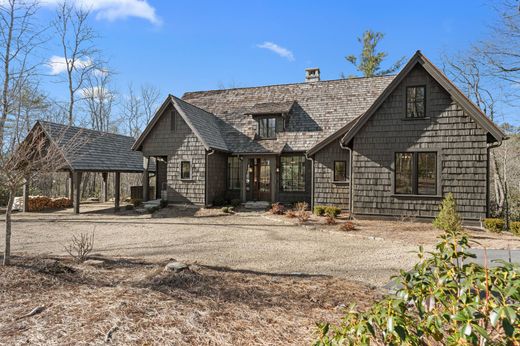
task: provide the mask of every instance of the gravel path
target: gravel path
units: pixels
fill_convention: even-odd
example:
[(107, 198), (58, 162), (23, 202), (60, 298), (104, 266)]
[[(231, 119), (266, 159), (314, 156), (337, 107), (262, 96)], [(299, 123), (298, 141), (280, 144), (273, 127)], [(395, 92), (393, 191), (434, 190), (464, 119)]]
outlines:
[[(364, 236), (362, 232), (354, 234), (335, 231), (325, 231), (315, 227), (304, 227), (256, 212), (240, 213), (233, 215), (215, 215), (197, 216), (194, 209), (189, 208), (181, 212), (170, 207), (153, 216), (124, 213), (113, 215), (110, 210), (100, 210), (100, 204), (93, 206), (83, 206), (84, 214), (74, 215), (68, 210), (59, 212), (18, 214), (14, 216), (12, 247), (14, 253), (65, 255), (63, 247), (75, 233), (95, 231), (95, 243), (94, 252), (106, 256), (131, 256), (155, 260), (173, 258), (180, 261), (197, 262), (202, 264), (273, 273), (290, 273), (323, 274), (347, 278), (378, 286), (384, 286), (398, 270), (410, 268), (416, 260), (417, 243), (410, 240)], [(0, 238), (3, 244), (3, 233)]]

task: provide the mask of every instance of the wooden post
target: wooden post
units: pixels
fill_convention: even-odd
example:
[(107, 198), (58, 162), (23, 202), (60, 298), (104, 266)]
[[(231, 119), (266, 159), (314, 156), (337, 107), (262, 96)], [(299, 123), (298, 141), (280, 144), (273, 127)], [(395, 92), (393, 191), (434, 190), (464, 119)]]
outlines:
[(29, 180), (30, 179), (26, 178), (23, 187), (23, 212), (28, 212), (29, 210)]
[(69, 176), (66, 183), (67, 185), (68, 198), (72, 201), (74, 200), (74, 185), (73, 172), (71, 171), (69, 171)]
[(108, 172), (103, 172), (102, 175), (101, 197), (101, 202), (103, 202), (104, 203), (108, 201), (108, 186), (107, 182), (108, 176)]
[(143, 201), (145, 202), (149, 200), (149, 171), (148, 173), (149, 165), (149, 157), (143, 156), (143, 175), (142, 179), (143, 191)]
[(119, 211), (120, 207), (120, 172), (115, 172), (115, 182), (114, 187), (115, 211)]
[(74, 171), (73, 174), (74, 195), (74, 213), (79, 215), (80, 211), (80, 207), (81, 185), (81, 181), (82, 173), (80, 172)]

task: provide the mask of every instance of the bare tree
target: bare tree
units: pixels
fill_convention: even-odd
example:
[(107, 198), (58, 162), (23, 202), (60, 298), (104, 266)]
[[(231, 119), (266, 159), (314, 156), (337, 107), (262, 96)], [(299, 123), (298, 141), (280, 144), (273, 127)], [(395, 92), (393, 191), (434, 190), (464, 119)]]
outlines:
[(97, 35), (93, 29), (88, 23), (90, 12), (83, 7), (79, 7), (70, 2), (65, 1), (58, 6), (56, 17), (52, 24), (59, 38), (63, 56), (57, 63), (65, 65), (66, 80), (68, 93), (68, 99), (67, 112), (69, 125), (72, 125), (74, 121), (75, 104), (77, 100), (77, 93), (83, 88), (92, 72), (100, 68), (101, 63), (97, 57), (98, 51), (94, 43)]
[(86, 105), (88, 114), (90, 119), (90, 126), (94, 129), (101, 131), (108, 131), (111, 123), (112, 108), (115, 101), (115, 92), (111, 87), (111, 80), (112, 74), (107, 68), (101, 68), (93, 71), (86, 79), (86, 87), (82, 89), (82, 99)]
[(129, 84), (127, 87), (127, 92), (122, 101), (122, 106), (123, 122), (126, 123), (127, 131), (130, 136), (137, 138), (139, 135), (141, 130), (142, 114), (142, 106), (141, 101), (139, 97), (135, 91), (133, 85)]
[(141, 88), (141, 96), (142, 110), (144, 117), (144, 125), (148, 124), (154, 115), (157, 109), (160, 95), (161, 94), (159, 89), (152, 85), (142, 85)]

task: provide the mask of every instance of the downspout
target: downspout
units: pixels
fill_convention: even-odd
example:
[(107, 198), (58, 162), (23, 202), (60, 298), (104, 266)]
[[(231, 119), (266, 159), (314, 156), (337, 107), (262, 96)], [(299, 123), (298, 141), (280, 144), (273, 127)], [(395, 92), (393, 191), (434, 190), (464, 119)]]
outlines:
[(311, 201), (310, 206), (311, 212), (314, 208), (314, 167), (314, 160), (312, 157), (308, 157), (307, 151), (305, 154), (305, 158), (310, 161), (311, 161)]
[(353, 168), (352, 170), (353, 162), (353, 158), (352, 149), (344, 145), (340, 138), (339, 142), (340, 146), (341, 149), (350, 151), (349, 152), (349, 218), (353, 219), (353, 183), (352, 174)]
[(205, 205), (208, 206), (209, 206), (208, 197), (208, 179), (209, 175), (208, 162), (209, 162), (208, 157), (214, 154), (215, 152), (216, 151), (212, 149), (206, 152), (205, 173)]

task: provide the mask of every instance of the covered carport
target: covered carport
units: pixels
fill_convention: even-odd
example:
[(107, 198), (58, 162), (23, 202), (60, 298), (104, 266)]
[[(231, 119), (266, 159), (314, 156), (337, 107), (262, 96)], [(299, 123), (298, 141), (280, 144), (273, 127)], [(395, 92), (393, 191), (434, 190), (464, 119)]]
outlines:
[[(100, 201), (104, 202), (108, 201), (108, 179), (109, 173), (114, 173), (114, 207), (117, 212), (120, 206), (121, 173), (140, 173), (154, 171), (154, 165), (149, 165), (146, 159), (146, 170), (143, 165), (143, 157), (140, 152), (132, 151), (131, 148), (135, 140), (131, 137), (122, 135), (38, 120), (30, 132), (36, 131), (40, 126), (50, 145), (56, 146), (63, 156), (66, 163), (60, 170), (69, 174), (68, 185), (68, 196), (73, 203), (74, 213), (79, 214), (80, 208), (82, 174), (88, 172), (101, 173), (102, 181)], [(26, 181), (23, 191), (24, 211), (28, 211), (29, 189), (29, 181)], [(81, 142), (74, 150), (68, 150), (72, 142)]]

